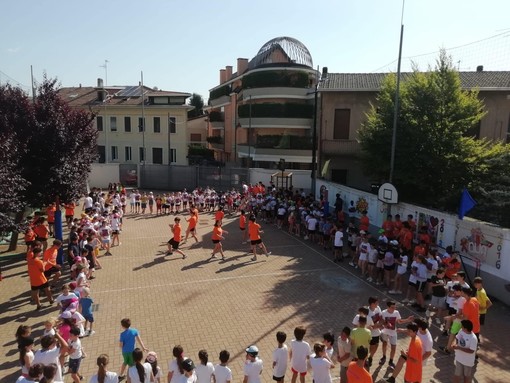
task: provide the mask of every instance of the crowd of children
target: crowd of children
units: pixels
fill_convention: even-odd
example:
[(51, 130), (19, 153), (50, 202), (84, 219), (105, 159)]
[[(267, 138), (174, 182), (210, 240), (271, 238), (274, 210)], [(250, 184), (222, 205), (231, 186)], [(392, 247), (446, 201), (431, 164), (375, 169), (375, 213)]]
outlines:
[[(34, 375), (46, 382), (60, 382), (67, 369), (75, 383), (84, 378), (79, 374), (80, 361), (85, 355), (80, 339), (94, 334), (91, 289), (91, 281), (101, 266), (98, 256), (102, 248), (108, 256), (112, 246), (119, 245), (123, 214), (129, 201), (131, 214), (177, 214), (190, 211), (185, 239), (190, 235), (197, 241), (196, 232), (199, 211), (215, 212), (212, 258), (218, 253), (225, 259), (221, 242), (227, 232), (221, 227), (224, 214), (240, 212), (239, 224), (243, 243), (250, 239), (253, 260), (257, 260), (257, 248), (269, 255), (260, 235), (262, 231), (257, 219), (300, 237), (330, 252), (334, 262), (348, 262), (368, 281), (387, 288), (389, 294), (403, 295), (405, 277), (409, 275), (404, 303), (408, 303), (424, 314), (425, 318), (401, 317), (394, 301), (388, 301), (386, 310), (380, 309), (377, 298), (371, 297), (366, 307), (360, 307), (351, 324), (343, 328), (334, 347), (335, 337), (329, 333), (311, 347), (303, 339), (307, 331), (301, 327), (296, 328), (289, 348), (286, 344), (286, 334), (280, 331), (276, 334), (278, 345), (273, 354), (273, 380), (282, 383), (289, 366), (293, 383), (298, 379), (303, 383), (310, 368), (315, 383), (331, 383), (331, 368), (339, 367), (340, 382), (370, 382), (369, 372), (380, 342), (382, 354), (378, 365), (387, 364), (392, 371), (387, 382), (393, 382), (403, 368), (406, 381), (421, 381), (421, 367), (432, 354), (432, 340), (428, 328), (432, 315), (448, 337), (442, 351), (446, 354), (455, 353), (456, 365), (455, 376), (469, 378), (472, 374), (481, 326), (491, 303), (478, 277), (474, 282), (475, 291), (465, 282), (458, 253), (449, 248), (440, 256), (425, 228), (418, 233), (412, 215), (403, 223), (398, 215), (387, 217), (376, 239), (369, 234), (369, 221), (365, 211), (357, 223), (344, 212), (341, 202), (329, 213), (327, 204), (302, 191), (278, 190), (272, 185), (267, 188), (260, 183), (256, 185), (243, 185), (242, 189), (219, 193), (209, 188), (158, 195), (133, 190), (128, 196), (124, 189), (106, 194), (96, 190), (86, 197), (80, 219), (74, 219), (74, 204), (66, 204), (66, 220), (70, 230), (66, 256), (72, 282), (62, 285), (62, 293), (55, 300), (60, 310), (59, 317), (46, 320), (40, 350), (33, 352), (34, 341), (27, 326), (20, 326), (17, 335), (22, 371), (20, 382), (35, 380)], [(98, 374), (90, 378), (92, 383), (117, 382), (125, 378), (134, 383), (160, 382), (163, 373), (155, 352), (148, 352), (136, 329), (132, 328), (129, 318), (120, 321), (124, 330), (119, 338), (124, 362), (118, 375), (106, 369), (110, 358), (103, 353), (97, 358)], [(56, 261), (61, 242), (56, 239), (48, 249), (48, 241), (54, 230), (49, 219), (37, 215), (26, 235), (28, 265), (34, 302), (40, 310), (39, 290), (45, 291), (51, 304), (53, 299), (48, 280), (55, 285), (60, 279), (63, 266)], [(199, 364), (183, 356), (182, 347), (177, 346), (173, 349), (175, 358), (169, 365), (167, 383), (210, 383), (213, 376), (216, 383), (232, 382), (232, 371), (227, 367), (230, 355), (225, 349), (219, 353), (219, 363), (213, 366), (205, 349), (198, 352)], [(247, 347), (243, 383), (259, 383), (263, 364), (256, 345)], [(184, 237), (178, 216), (171, 226), (172, 238), (168, 243), (169, 253), (177, 252), (187, 257), (178, 247)], [(397, 354), (397, 332), (406, 333), (410, 339), (409, 348)], [(50, 206), (47, 215), (54, 215), (55, 206)]]

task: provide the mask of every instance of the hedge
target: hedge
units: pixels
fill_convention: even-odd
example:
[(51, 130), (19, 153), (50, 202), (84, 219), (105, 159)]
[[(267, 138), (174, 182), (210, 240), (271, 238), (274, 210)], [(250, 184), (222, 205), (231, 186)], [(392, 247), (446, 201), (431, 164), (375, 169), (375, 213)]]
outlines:
[[(313, 118), (313, 105), (307, 104), (285, 103), (266, 103), (262, 104), (251, 104), (251, 117), (255, 118)], [(250, 104), (243, 104), (238, 107), (238, 114), (240, 118), (250, 118)]]

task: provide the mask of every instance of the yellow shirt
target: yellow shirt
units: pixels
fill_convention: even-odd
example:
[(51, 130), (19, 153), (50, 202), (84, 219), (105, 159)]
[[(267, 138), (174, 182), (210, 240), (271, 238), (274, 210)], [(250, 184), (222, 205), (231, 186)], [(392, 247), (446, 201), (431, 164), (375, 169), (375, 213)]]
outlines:
[(476, 291), (476, 297), (479, 303), (479, 314), (486, 314), (487, 312), (487, 302), (490, 301), (485, 290), (486, 289), (481, 288), (481, 289)]

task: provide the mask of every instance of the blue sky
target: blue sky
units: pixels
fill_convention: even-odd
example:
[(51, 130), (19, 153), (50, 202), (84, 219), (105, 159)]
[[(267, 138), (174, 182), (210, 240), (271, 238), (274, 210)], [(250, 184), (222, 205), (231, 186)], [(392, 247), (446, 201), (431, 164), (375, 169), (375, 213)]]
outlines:
[[(271, 0), (201, 0), (191, 1), (155, 0), (136, 1), (128, 0), (50, 1), (18, 0), (3, 2), (0, 8), (0, 83), (17, 81), (25, 86), (30, 86), (30, 65), (33, 65), (35, 80), (41, 80), (44, 72), (60, 81), (63, 86), (94, 86), (98, 77), (105, 77), (103, 62), (108, 59), (108, 85), (136, 85), (140, 79), (140, 71), (144, 71), (144, 84), (162, 89), (199, 93), (207, 100), (209, 89), (219, 84), (219, 70), (227, 65), (236, 66), (237, 57), (252, 58), (264, 43), (277, 36), (292, 36), (307, 46), (316, 66), (328, 66), (330, 72), (367, 72), (395, 70), (399, 38), (402, 0)], [(450, 52), (461, 70), (474, 70), (479, 63), (487, 70), (510, 70), (510, 0), (489, 0), (485, 2), (470, 0), (407, 0), (405, 4), (403, 57), (413, 57), (422, 69), (434, 64), (438, 48), (463, 47)], [(403, 70), (410, 69), (410, 60), (404, 60)]]

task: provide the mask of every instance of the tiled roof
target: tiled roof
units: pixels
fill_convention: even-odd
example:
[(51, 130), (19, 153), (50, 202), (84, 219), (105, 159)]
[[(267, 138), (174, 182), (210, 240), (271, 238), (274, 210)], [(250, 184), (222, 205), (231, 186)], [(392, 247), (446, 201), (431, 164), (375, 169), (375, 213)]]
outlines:
[[(98, 88), (94, 87), (67, 87), (59, 89), (59, 95), (73, 107), (80, 107), (104, 105), (104, 103), (98, 100)], [(141, 105), (142, 100), (140, 95), (136, 95), (129, 97), (119, 97), (115, 95), (127, 87), (106, 87), (104, 88), (108, 96), (107, 105), (123, 105), (132, 106)], [(147, 102), (148, 96), (176, 96), (174, 97), (192, 96), (188, 93), (165, 91), (156, 91), (148, 87), (144, 87), (146, 104)]]
[[(329, 91), (379, 91), (383, 80), (389, 73), (329, 73), (327, 80), (321, 83), (320, 90)], [(480, 72), (459, 72), (462, 87), (466, 89), (476, 88), (490, 90), (510, 90), (510, 71), (484, 71)], [(410, 72), (402, 73), (403, 80), (410, 75)]]

